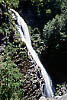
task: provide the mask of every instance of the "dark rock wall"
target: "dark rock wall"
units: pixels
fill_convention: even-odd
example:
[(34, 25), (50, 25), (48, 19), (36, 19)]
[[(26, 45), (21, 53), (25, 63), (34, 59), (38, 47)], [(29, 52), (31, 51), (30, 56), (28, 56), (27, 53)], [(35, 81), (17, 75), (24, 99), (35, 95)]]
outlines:
[(41, 96), (41, 92), (38, 80), (36, 74), (34, 66), (30, 65), (28, 66), (24, 66), (24, 70), (23, 68), (22, 71), (24, 74), (24, 87), (23, 85), (24, 93), (24, 98), (23, 96), (24, 100), (39, 100), (40, 96)]
[(44, 50), (41, 55), (41, 58), (42, 62), (45, 66), (45, 67), (53, 80), (54, 80), (54, 82), (60, 83), (66, 81), (67, 81), (67, 69), (66, 71), (67, 67), (67, 40), (65, 43), (64, 41), (59, 49), (51, 48), (47, 48), (45, 52)]

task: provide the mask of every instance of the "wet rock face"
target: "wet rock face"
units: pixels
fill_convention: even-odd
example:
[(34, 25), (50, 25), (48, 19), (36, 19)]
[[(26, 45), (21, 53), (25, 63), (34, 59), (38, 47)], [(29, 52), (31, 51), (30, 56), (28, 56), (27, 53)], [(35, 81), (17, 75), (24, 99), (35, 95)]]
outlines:
[[(25, 76), (26, 78), (25, 77), (24, 88), (24, 100), (38, 100), (38, 99), (41, 95), (41, 94), (38, 82), (37, 83), (37, 79), (34, 74), (33, 76), (30, 72), (30, 75), (29, 72), (25, 74), (27, 75)], [(31, 78), (31, 74), (33, 77), (34, 78)]]
[[(24, 66), (25, 69), (23, 69), (24, 77), (25, 81), (24, 79), (23, 91), (24, 89), (24, 95), (23, 99), (26, 100), (39, 100), (39, 99), (41, 96), (41, 92), (40, 88), (36, 75), (35, 71), (34, 66), (28, 65), (30, 66)], [(26, 67), (28, 68), (25, 68)]]

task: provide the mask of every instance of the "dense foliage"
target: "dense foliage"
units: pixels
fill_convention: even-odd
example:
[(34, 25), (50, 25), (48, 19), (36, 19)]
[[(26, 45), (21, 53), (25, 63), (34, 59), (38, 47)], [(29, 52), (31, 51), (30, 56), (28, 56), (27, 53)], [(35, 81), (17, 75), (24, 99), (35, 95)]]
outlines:
[[(62, 49), (65, 53), (64, 49), (65, 50), (67, 47), (67, 0), (0, 0), (0, 99), (3, 100), (12, 100), (14, 99), (19, 100), (22, 98), (23, 98), (23, 80), (22, 67), (23, 69), (26, 65), (28, 68), (29, 64), (29, 61), (27, 53), (27, 50), (25, 45), (22, 41), (21, 43), (20, 37), (17, 31), (15, 24), (16, 24), (9, 11), (10, 8), (16, 9), (20, 14), (26, 20), (29, 27), (29, 29), (31, 36), (32, 44), (34, 48), (39, 55), (41, 55), (42, 51), (44, 51), (46, 53), (48, 50), (55, 53), (56, 51), (60, 51), (61, 53)], [(27, 13), (28, 15), (28, 16), (26, 15)], [(50, 53), (49, 51), (48, 54)], [(20, 70), (21, 68), (21, 72)]]
[(13, 8), (17, 8), (19, 3), (19, 0), (0, 0), (0, 4), (8, 7), (8, 8), (13, 7)]
[(23, 75), (20, 71), (20, 68), (18, 68), (21, 60), (21, 56), (23, 58), (25, 53), (26, 53), (25, 51), (24, 53), (22, 52), (26, 50), (22, 50), (21, 52), (20, 48), (22, 44), (24, 47), (24, 44), (20, 43), (20, 44), (19, 46), (19, 42), (21, 42), (19, 39), (19, 35), (16, 35), (15, 37), (15, 33), (18, 34), (15, 26), (15, 23), (12, 17), (10, 12), (9, 12), (8, 8), (13, 7), (14, 7), (14, 8), (18, 6), (18, 1), (16, 0), (14, 0), (14, 2), (11, 0), (0, 0), (0, 16), (1, 14), (0, 19), (1, 23), (0, 24), (0, 100), (21, 100), (19, 99), (23, 98), (23, 82), (24, 80)]
[(67, 38), (67, 5), (66, 7), (67, 3), (67, 2), (63, 1), (65, 2), (62, 2), (61, 9), (61, 14), (60, 15), (56, 15), (55, 18), (54, 18), (50, 21), (44, 26), (43, 33), (44, 41), (46, 45), (48, 48), (56, 50), (56, 49), (61, 50), (63, 49), (61, 48), (66, 48)]
[(60, 46), (61, 42), (65, 42), (67, 40), (67, 36), (66, 32), (67, 32), (66, 26), (67, 18), (63, 13), (61, 16), (57, 15), (56, 16), (53, 20), (48, 22), (47, 25), (45, 25), (43, 32), (45, 44), (49, 47), (51, 46), (57, 49), (61, 47)]
[(23, 85), (23, 78), (22, 80), (23, 76), (22, 73), (20, 73), (19, 69), (18, 69), (16, 64), (11, 60), (11, 56), (10, 56), (12, 53), (12, 51), (8, 49), (10, 49), (10, 45), (9, 45), (5, 48), (4, 53), (3, 52), (0, 56), (0, 99), (2, 100), (6, 99), (4, 100), (14, 100), (12, 99), (17, 100), (19, 100), (23, 95), (23, 89), (21, 88)]
[[(54, 17), (55, 17), (56, 14), (60, 14), (61, 12), (61, 6), (62, 0), (20, 0), (19, 7), (20, 9), (21, 7), (22, 15), (24, 14), (22, 13), (26, 14), (24, 13), (28, 13), (28, 18), (29, 16), (31, 21), (29, 22), (31, 23), (27, 22), (31, 25), (33, 26), (31, 27), (38, 27), (41, 31), (43, 29), (44, 25), (45, 24)], [(34, 25), (31, 24), (34, 23)], [(30, 14), (29, 12), (30, 10)], [(26, 17), (25, 15), (24, 17)]]
[[(62, 79), (65, 83), (65, 80), (63, 80), (67, 77), (66, 70), (67, 60), (66, 62), (67, 50), (67, 1), (65, 0), (64, 0), (61, 5), (61, 11), (60, 15), (56, 14), (56, 16), (45, 25), (44, 24), (43, 35), (44, 42), (46, 46), (46, 48), (44, 52), (45, 60), (45, 62), (48, 67), (47, 69), (51, 71), (50, 74), (54, 80), (55, 81), (58, 83), (62, 82)], [(65, 90), (62, 90), (62, 85), (60, 86), (59, 84), (57, 91), (57, 95), (63, 95), (65, 93), (66, 89), (66, 86), (65, 88), (64, 86)], [(63, 79), (60, 78), (62, 74), (63, 78)], [(57, 73), (54, 72), (56, 71)], [(56, 77), (56, 81), (55, 79)]]

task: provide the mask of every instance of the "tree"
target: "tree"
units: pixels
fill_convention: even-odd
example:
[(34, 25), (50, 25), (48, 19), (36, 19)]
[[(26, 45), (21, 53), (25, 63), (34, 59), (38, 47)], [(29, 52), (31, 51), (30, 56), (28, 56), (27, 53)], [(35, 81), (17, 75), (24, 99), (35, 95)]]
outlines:
[[(28, 9), (30, 9), (29, 12), (31, 9), (32, 14), (33, 12), (34, 22), (35, 20), (33, 27), (37, 27), (42, 30), (44, 26), (44, 24), (45, 24), (54, 17), (55, 17), (56, 14), (60, 14), (61, 12), (61, 6), (62, 0), (20, 0), (19, 7), (20, 9), (21, 7), (21, 11), (24, 12), (26, 11), (27, 13)], [(28, 17), (30, 15), (29, 13)], [(25, 19), (25, 16), (24, 17)]]
[(19, 3), (19, 0), (0, 0), (0, 4), (5, 5), (3, 6), (8, 6), (10, 9), (10, 7), (13, 8), (17, 8)]
[[(53, 17), (52, 21), (49, 21), (44, 27), (43, 31), (44, 41), (48, 47), (51, 46), (53, 47), (53, 45), (56, 49), (56, 47), (61, 45), (59, 43), (63, 42), (61, 41), (66, 41), (67, 35), (66, 37), (67, 33), (67, 28), (66, 30), (67, 22), (67, 13), (66, 6), (67, 8), (66, 3), (67, 2), (62, 2), (62, 3), (61, 7), (62, 11), (61, 15), (56, 15), (54, 19)], [(64, 5), (64, 6), (63, 7), (63, 5)]]
[[(14, 37), (15, 33), (18, 33), (16, 29), (15, 21), (13, 20), (12, 16), (9, 12), (9, 8), (12, 7), (10, 8), (14, 8), (18, 7), (19, 0), (0, 0), (0, 16), (1, 14), (0, 19), (1, 23), (0, 24), (0, 99), (3, 100), (19, 100), (23, 98), (23, 84), (24, 78), (23, 80), (23, 75), (20, 71), (20, 67), (19, 69), (16, 61), (17, 60), (19, 59), (13, 58), (14, 56), (15, 58), (15, 53), (17, 57), (17, 54), (16, 54), (18, 51), (19, 46), (16, 45), (19, 43), (17, 43), (15, 38)], [(20, 55), (21, 56), (23, 57), (23, 50), (21, 53), (19, 49)]]
[(5, 49), (4, 51), (0, 56), (0, 99), (3, 100), (14, 100), (12, 99), (16, 100), (20, 100), (23, 96), (23, 87), (22, 89), (23, 83), (23, 75), (17, 67), (17, 65), (10, 59), (12, 59), (11, 56), (12, 52), (10, 48), (11, 48), (9, 44)]
[[(67, 61), (66, 62), (67, 52), (67, 27), (66, 29), (67, 25), (67, 17), (66, 2), (63, 8), (65, 9), (61, 10), (61, 14), (59, 16), (58, 14), (44, 26), (43, 33), (44, 45), (45, 43), (46, 47), (45, 51), (42, 51), (42, 61), (45, 65), (46, 64), (47, 67), (46, 68), (53, 79), (54, 80), (59, 82), (60, 81), (64, 81), (65, 77), (67, 77), (67, 76), (66, 72), (67, 73), (65, 69), (66, 69)], [(60, 78), (58, 78), (62, 75), (64, 76), (63, 80)], [(64, 2), (61, 3), (64, 4)]]

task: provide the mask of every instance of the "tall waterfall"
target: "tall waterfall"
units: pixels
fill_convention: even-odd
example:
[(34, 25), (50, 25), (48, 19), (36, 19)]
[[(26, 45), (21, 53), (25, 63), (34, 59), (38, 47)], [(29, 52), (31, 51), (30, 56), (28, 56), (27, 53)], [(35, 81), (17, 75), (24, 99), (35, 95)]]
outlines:
[[(37, 54), (33, 48), (31, 44), (31, 41), (28, 28), (27, 25), (23, 19), (18, 13), (19, 12), (14, 11), (16, 10), (11, 9), (9, 10), (13, 12), (12, 13), (15, 15), (17, 22), (17, 28), (20, 34), (22, 41), (25, 42), (26, 45), (28, 50), (29, 50), (30, 53), (33, 58), (38, 66), (40, 67), (42, 76), (44, 80), (45, 84), (44, 92), (45, 91), (46, 91), (46, 98), (47, 97), (53, 97), (52, 83), (52, 82), (48, 74), (43, 66), (40, 61)], [(44, 93), (44, 94), (45, 94), (45, 93)]]

